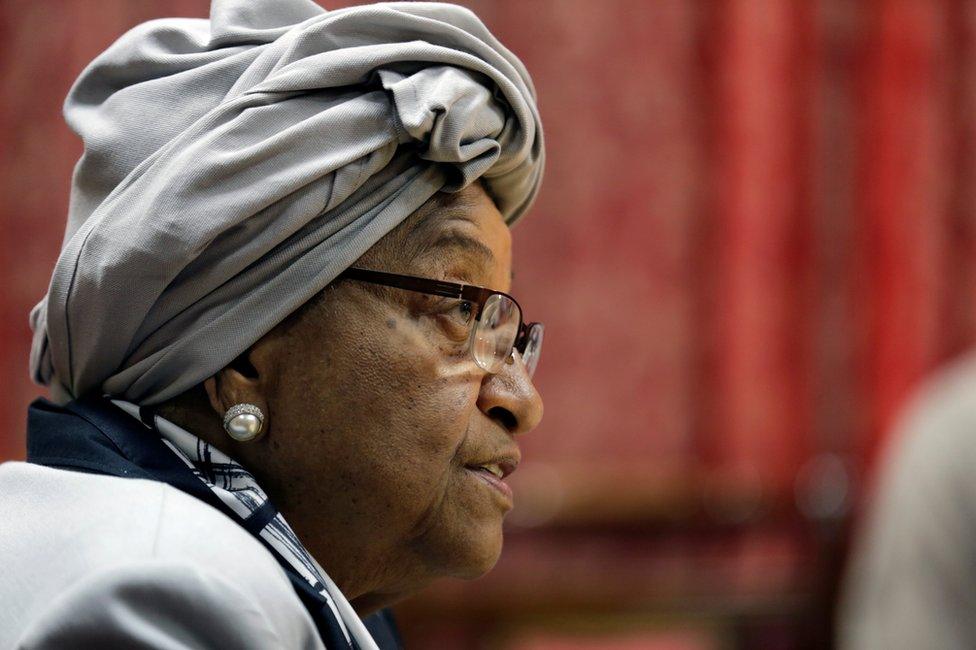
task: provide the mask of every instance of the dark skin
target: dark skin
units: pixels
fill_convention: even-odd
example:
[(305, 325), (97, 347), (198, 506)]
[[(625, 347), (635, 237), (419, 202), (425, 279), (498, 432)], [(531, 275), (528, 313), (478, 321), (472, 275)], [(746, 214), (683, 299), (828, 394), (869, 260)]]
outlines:
[[(518, 464), (517, 436), (534, 428), (542, 418), (542, 402), (518, 356), (491, 375), (476, 365), (467, 346), (468, 313), (458, 302), (344, 279), (336, 283), (253, 345), (244, 357), (195, 388), (162, 405), (159, 413), (197, 435), (249, 468), (305, 545), (340, 588), (361, 617), (417, 591), (439, 576), (478, 577), (493, 567), (502, 549), (502, 520), (512, 503), (473, 468), (494, 461)], [(501, 215), (481, 185), (476, 183), (456, 194), (438, 194), (371, 249), (355, 266), (509, 290), (511, 275), (511, 235)], [(258, 405), (267, 416), (261, 438), (245, 443), (235, 442), (221, 429), (223, 414), (231, 405), (244, 402)]]

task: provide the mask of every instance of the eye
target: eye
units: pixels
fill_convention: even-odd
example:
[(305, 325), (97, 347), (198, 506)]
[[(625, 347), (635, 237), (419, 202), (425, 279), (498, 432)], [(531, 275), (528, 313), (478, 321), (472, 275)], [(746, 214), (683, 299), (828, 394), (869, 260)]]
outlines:
[(437, 312), (436, 317), (449, 338), (461, 341), (466, 340), (475, 317), (476, 307), (472, 302), (464, 300), (447, 299)]
[(474, 318), (475, 307), (472, 302), (464, 300), (456, 301), (450, 313), (455, 318), (463, 325), (469, 325)]

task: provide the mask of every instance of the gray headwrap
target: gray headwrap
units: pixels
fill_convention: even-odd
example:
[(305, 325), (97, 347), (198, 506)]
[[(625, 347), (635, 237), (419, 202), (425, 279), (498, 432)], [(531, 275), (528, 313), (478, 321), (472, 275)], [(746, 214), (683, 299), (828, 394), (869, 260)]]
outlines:
[(438, 190), (457, 191), (481, 176), (508, 222), (513, 223), (533, 201), (541, 178), (544, 153), (534, 88), (523, 66), (468, 9), (441, 3), (392, 3), (326, 11), (309, 0), (213, 0), (210, 19), (166, 19), (144, 23), (123, 36), (84, 70), (65, 102), (66, 121), (84, 140), (85, 151), (75, 170), (66, 235), (47, 295), (32, 311), (31, 373), (61, 401), (97, 390), (143, 404), (162, 402), (213, 375), (326, 285)]

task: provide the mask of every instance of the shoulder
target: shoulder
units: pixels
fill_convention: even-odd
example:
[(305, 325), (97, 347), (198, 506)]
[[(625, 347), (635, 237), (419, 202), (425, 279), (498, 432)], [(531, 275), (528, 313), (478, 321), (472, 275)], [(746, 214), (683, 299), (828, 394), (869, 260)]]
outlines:
[[(883, 546), (918, 552), (923, 548), (942, 548), (937, 554), (941, 556), (953, 549), (968, 553), (962, 540), (971, 540), (976, 544), (976, 478), (971, 470), (976, 460), (976, 355), (969, 355), (954, 362), (933, 375), (921, 385), (899, 417), (878, 465), (878, 479), (872, 490), (874, 498), (873, 511), (868, 518), (868, 525)], [(944, 544), (945, 539), (952, 539), (955, 544)]]
[[(256, 642), (269, 634), (314, 638), (314, 625), (272, 554), (237, 524), (210, 506), (162, 483), (59, 470), (21, 463), (0, 465), (0, 521), (6, 522), (0, 533), (0, 573), (14, 577), (0, 584), (0, 629), (19, 624), (22, 634), (33, 628), (47, 634), (63, 625), (115, 616), (98, 622), (102, 628), (132, 635), (135, 628), (184, 625), (220, 628), (224, 616), (235, 630), (248, 630)], [(139, 607), (146, 602), (163, 608), (143, 619)], [(240, 647), (274, 647), (276, 643)], [(21, 624), (31, 620), (35, 628)]]
[[(148, 558), (161, 559), (171, 558), (200, 563), (219, 569), (248, 569), (252, 572), (271, 574), (287, 580), (277, 563), (261, 544), (227, 516), (209, 505), (161, 482), (108, 476), (56, 469), (25, 463), (4, 463), (0, 469), (0, 519), (10, 524), (0, 535), (0, 550), (51, 552), (63, 545), (86, 550), (89, 565)], [(38, 537), (46, 540), (42, 550), (35, 547)]]
[(976, 478), (971, 471), (976, 458), (976, 355), (968, 355), (939, 371), (921, 386), (897, 421), (882, 463), (884, 474), (880, 487), (882, 491), (891, 490), (910, 493), (918, 497), (931, 499), (956, 498), (943, 505), (967, 509), (976, 502)]
[(60, 593), (32, 618), (17, 637), (17, 647), (44, 648), (85, 647), (203, 647), (265, 648), (314, 647), (312, 634), (305, 634), (304, 643), (297, 643), (289, 628), (269, 615), (256, 595), (241, 589), (234, 579), (195, 563), (169, 559), (156, 559), (116, 563), (90, 572)]
[(921, 427), (927, 429), (949, 430), (964, 427), (976, 416), (976, 353), (971, 353), (951, 363), (935, 373), (924, 382), (910, 401), (900, 421), (902, 428), (909, 426)]
[(971, 588), (976, 569), (971, 559), (976, 548), (976, 478), (971, 469), (976, 462), (976, 356), (968, 356), (943, 369), (923, 384), (899, 419), (881, 464), (872, 506), (864, 519), (849, 565), (840, 612), (839, 643), (844, 648), (879, 647), (904, 648), (927, 647), (937, 640), (939, 647), (971, 647), (976, 639), (976, 628), (969, 623), (976, 600)]

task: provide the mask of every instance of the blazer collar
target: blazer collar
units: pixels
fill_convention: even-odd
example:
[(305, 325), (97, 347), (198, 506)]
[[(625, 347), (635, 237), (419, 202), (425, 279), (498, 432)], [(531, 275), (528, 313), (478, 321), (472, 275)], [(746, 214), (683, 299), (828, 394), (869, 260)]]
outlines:
[(161, 439), (147, 428), (103, 398), (87, 397), (59, 406), (43, 398), (34, 401), (28, 410), (27, 461), (43, 465), (130, 478), (140, 478), (164, 482), (209, 504), (228, 515), (228, 510), (163, 443)]

